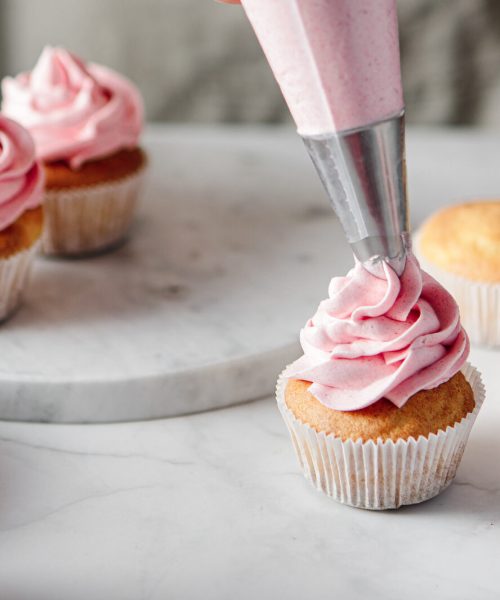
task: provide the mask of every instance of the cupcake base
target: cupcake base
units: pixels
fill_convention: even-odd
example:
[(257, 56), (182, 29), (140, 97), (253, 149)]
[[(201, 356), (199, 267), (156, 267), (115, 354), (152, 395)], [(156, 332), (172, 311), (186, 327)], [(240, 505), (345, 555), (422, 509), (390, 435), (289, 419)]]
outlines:
[(337, 501), (355, 507), (374, 510), (394, 509), (404, 505), (419, 503), (432, 498), (448, 487), (454, 478), (463, 454), (470, 431), (484, 400), (484, 390), (479, 372), (473, 366), (467, 365), (461, 370), (474, 391), (475, 409), (454, 426), (425, 437), (382, 441), (342, 440), (333, 435), (318, 432), (296, 418), (285, 404), (284, 395), (287, 379), (281, 374), (277, 387), (277, 398), (278, 406), (290, 433), (300, 465), (305, 476), (315, 488)]
[(21, 251), (7, 258), (0, 258), (0, 321), (6, 321), (17, 310), (21, 303), (23, 291), (25, 290), (30, 274), (32, 263), (39, 249), (39, 241), (37, 241), (29, 248)]
[(47, 190), (45, 197), (45, 226), (42, 238), (42, 252), (48, 255), (76, 257), (106, 251), (116, 246), (123, 240), (131, 226), (137, 205), (143, 178), (143, 167), (140, 170), (124, 178), (107, 183), (86, 186)]

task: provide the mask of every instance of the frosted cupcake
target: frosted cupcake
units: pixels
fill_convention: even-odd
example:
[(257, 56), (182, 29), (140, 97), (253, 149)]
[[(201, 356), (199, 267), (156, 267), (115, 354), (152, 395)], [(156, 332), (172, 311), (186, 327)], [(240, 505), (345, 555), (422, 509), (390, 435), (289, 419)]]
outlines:
[(277, 394), (278, 404), (290, 432), (304, 475), (320, 490), (339, 501), (362, 508), (387, 509), (420, 502), (435, 496), (450, 484), (454, 477), (470, 431), (484, 397), (480, 376), (474, 368), (466, 364), (469, 348), (468, 339), (460, 323), (458, 306), (444, 288), (420, 269), (417, 260), (410, 255), (401, 278), (384, 262), (375, 276), (359, 263), (344, 277), (335, 277), (330, 284), (329, 295), (300, 333), (304, 355), (285, 370), (278, 383)]
[(45, 254), (76, 255), (96, 252), (114, 246), (122, 240), (128, 231), (133, 219), (146, 160), (143, 152), (138, 145), (143, 125), (143, 109), (141, 97), (136, 87), (128, 80), (111, 70), (96, 64), (87, 64), (65, 49), (46, 47), (42, 53), (33, 71), (2, 80), (3, 112), (26, 127), (34, 138), (38, 158), (43, 162), (46, 177), (45, 214), (46, 221), (42, 244)]
[(416, 252), (424, 268), (444, 285), (457, 300), (465, 327), (474, 343), (495, 346), (500, 346), (500, 201), (496, 200), (470, 202), (445, 208), (431, 216), (420, 229), (416, 238)]
[(27, 283), (32, 262), (37, 250), (39, 240), (42, 232), (43, 216), (41, 205), (43, 194), (43, 173), (39, 164), (35, 159), (35, 147), (31, 137), (25, 129), (16, 123), (0, 115), (0, 320), (5, 320), (18, 306)]

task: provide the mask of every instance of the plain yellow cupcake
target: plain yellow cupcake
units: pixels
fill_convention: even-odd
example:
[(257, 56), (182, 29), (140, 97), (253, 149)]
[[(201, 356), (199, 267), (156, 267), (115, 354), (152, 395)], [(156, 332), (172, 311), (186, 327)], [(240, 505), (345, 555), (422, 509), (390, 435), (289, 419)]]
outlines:
[(500, 199), (467, 203), (448, 207), (432, 215), (422, 226), (419, 236), (419, 251), (423, 258), (445, 271), (474, 281), (494, 283), (500, 283)]
[(422, 225), (415, 238), (415, 252), (423, 269), (435, 278), (453, 295), (459, 307), (462, 322), (472, 342), (478, 345), (500, 346), (500, 200), (479, 200), (448, 207), (434, 214)]

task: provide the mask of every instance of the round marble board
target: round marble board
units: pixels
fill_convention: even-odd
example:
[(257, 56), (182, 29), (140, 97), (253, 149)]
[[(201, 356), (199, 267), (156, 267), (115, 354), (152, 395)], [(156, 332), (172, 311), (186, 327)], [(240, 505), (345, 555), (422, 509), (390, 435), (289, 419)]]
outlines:
[[(250, 400), (272, 393), (278, 372), (299, 354), (298, 331), (325, 295), (330, 276), (345, 272), (352, 264), (352, 256), (299, 138), (291, 130), (172, 127), (151, 127), (144, 141), (152, 162), (137, 221), (127, 243), (111, 254), (81, 260), (37, 260), (23, 308), (0, 330), (0, 418), (52, 422), (102, 422), (174, 416)], [(485, 139), (473, 158), (478, 168), (466, 170), (468, 156), (458, 155), (453, 140), (438, 133), (410, 136), (410, 188), (418, 219), (438, 204), (468, 193), (494, 192), (492, 148), (478, 156)], [(446, 151), (455, 153), (451, 163)]]

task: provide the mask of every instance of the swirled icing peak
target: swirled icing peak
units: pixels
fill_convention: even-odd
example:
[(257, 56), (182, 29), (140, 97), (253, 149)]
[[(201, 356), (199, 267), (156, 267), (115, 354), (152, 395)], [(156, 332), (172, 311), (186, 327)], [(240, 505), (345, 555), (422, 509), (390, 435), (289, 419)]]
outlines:
[(413, 394), (423, 389), (431, 389), (450, 379), (463, 365), (469, 353), (469, 341), (460, 323), (458, 306), (446, 290), (430, 276), (421, 270), (415, 256), (409, 255), (403, 274), (399, 277), (391, 267), (384, 262), (379, 274), (375, 275), (358, 262), (346, 276), (333, 278), (329, 287), (329, 298), (321, 302), (315, 315), (302, 329), (300, 337), (304, 355), (287, 369), (285, 376), (312, 382), (309, 390), (322, 404), (336, 410), (351, 411), (361, 409), (385, 397), (398, 407), (402, 407)]
[(14, 78), (6, 77), (2, 82), (3, 112), (26, 127), (34, 138), (38, 157), (47, 162), (61, 160), (68, 162), (72, 168), (78, 168), (83, 162), (104, 157), (122, 149), (136, 147), (143, 125), (143, 108), (140, 93), (131, 82), (110, 69), (94, 64), (86, 64), (72, 53), (61, 48), (45, 47), (32, 73), (22, 73)]
[(35, 149), (32, 137), (22, 126), (0, 114), (0, 230), (4, 229), (13, 223), (27, 210), (37, 207), (41, 203), (43, 190), (43, 173), (39, 164), (35, 159)]

